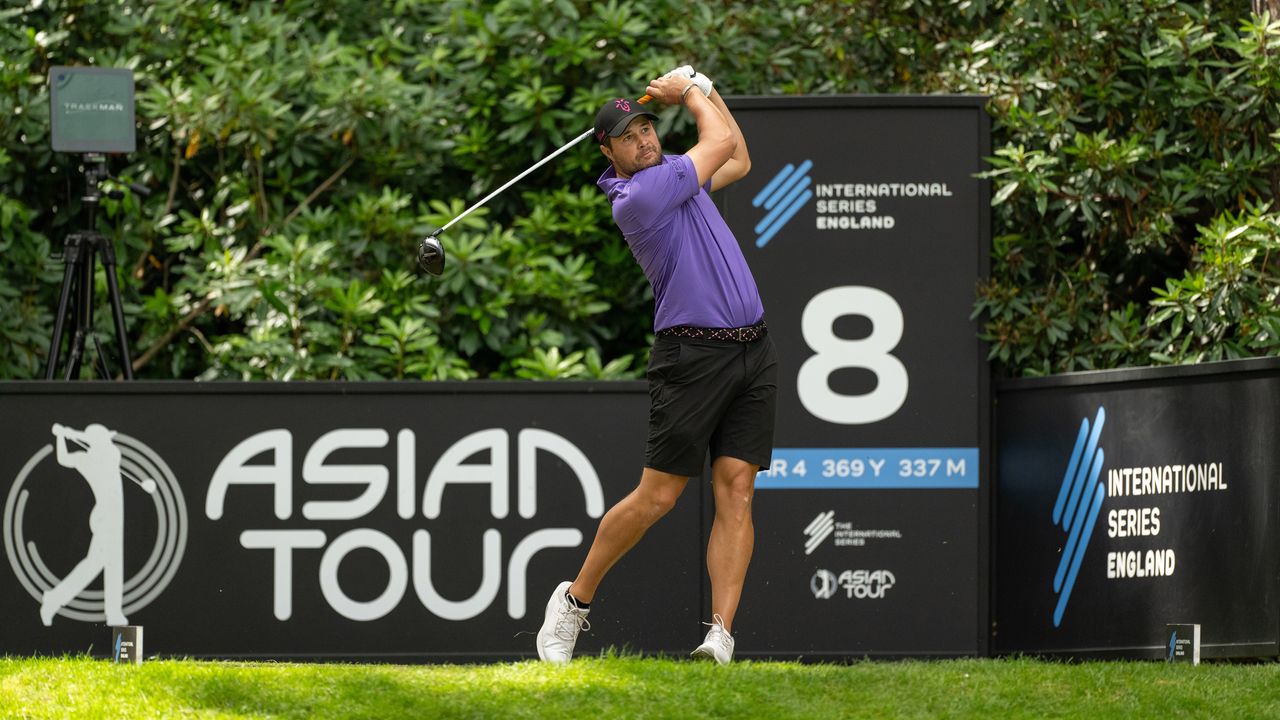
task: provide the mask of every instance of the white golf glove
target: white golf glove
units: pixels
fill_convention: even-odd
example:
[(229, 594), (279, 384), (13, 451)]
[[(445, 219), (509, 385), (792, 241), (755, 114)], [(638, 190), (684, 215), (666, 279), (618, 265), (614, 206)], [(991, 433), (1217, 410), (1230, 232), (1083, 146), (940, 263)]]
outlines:
[(688, 78), (693, 78), (696, 73), (692, 66), (688, 65), (683, 65), (672, 70), (662, 76), (664, 78), (676, 76)]
[(691, 77), (692, 81), (705, 96), (709, 97), (713, 88), (713, 82), (706, 76), (700, 73), (695, 72)]

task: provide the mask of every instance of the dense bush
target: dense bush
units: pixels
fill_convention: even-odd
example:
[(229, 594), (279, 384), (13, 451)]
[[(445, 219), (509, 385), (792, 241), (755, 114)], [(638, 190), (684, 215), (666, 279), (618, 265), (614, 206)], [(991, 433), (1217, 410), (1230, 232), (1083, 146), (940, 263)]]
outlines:
[(992, 276), (979, 290), (978, 304), (995, 355), (1009, 373), (1042, 373), (1143, 364), (1246, 357), (1280, 352), (1280, 254), (1280, 214), (1275, 202), (1280, 191), (1280, 60), (1280, 27), (1249, 16), (1243, 2), (1226, 15), (1214, 5), (1147, 0), (1140, 2), (1062, 2), (1056, 12), (1016, 12), (977, 41), (984, 49), (954, 82), (991, 94), (999, 142), (992, 173), (996, 205)]
[[(110, 165), (120, 177), (152, 186), (153, 196), (107, 200), (98, 227), (116, 243), (137, 373), (142, 377), (309, 378), (627, 377), (642, 367), (653, 301), (593, 182), (605, 163), (592, 143), (582, 143), (448, 231), (449, 272), (437, 280), (415, 279), (410, 262), (418, 238), (587, 128), (598, 103), (684, 61), (700, 65), (726, 94), (958, 92), (988, 94), (994, 123), (992, 276), (978, 287), (975, 308), (1001, 370), (1011, 374), (1276, 353), (1280, 346), (1277, 140), (1280, 28), (1250, 15), (1248, 4), (1130, 0), (1034, 2), (959, 0), (590, 3), (577, 0), (322, 0), (271, 2), (224, 0), (35, 0), (0, 14), (0, 247), (0, 377), (35, 377), (43, 364), (62, 267), (50, 250), (80, 224), (81, 158), (49, 151), (47, 71), (53, 64), (133, 67), (138, 88), (139, 151)], [(660, 127), (670, 147), (689, 142), (692, 127), (673, 112)], [(109, 314), (96, 318), (109, 339)]]

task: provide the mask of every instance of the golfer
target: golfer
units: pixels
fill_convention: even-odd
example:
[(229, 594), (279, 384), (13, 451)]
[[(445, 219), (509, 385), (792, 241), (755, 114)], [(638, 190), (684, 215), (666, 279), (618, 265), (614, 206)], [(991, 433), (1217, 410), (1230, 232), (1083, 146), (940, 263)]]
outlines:
[(751, 168), (746, 143), (732, 115), (709, 79), (686, 65), (651, 82), (645, 92), (659, 103), (685, 106), (697, 124), (698, 142), (683, 155), (664, 155), (652, 121), (657, 118), (636, 101), (623, 98), (608, 100), (595, 117), (595, 137), (611, 166), (597, 181), (612, 205), (612, 215), (651, 284), (655, 297), (655, 338), (647, 374), (651, 402), (645, 464), (638, 487), (605, 514), (576, 580), (561, 582), (551, 596), (536, 642), (541, 659), (561, 663), (570, 661), (579, 631), (588, 628), (589, 606), (606, 572), (675, 504), (691, 476), (700, 475), (710, 451), (715, 516), (706, 552), (712, 590), (712, 624), (704, 642), (692, 655), (729, 664), (734, 653), (732, 626), (753, 548), (752, 501), (756, 474), (771, 458), (776, 400), (776, 353), (766, 331), (758, 289), (739, 245), (707, 194), (742, 179)]

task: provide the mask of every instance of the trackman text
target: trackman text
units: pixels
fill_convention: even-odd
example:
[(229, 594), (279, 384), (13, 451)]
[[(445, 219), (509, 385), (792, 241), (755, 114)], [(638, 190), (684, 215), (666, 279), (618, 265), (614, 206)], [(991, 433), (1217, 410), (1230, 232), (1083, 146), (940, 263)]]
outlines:
[[(331, 540), (322, 529), (244, 529), (239, 540), (245, 549), (273, 550), (274, 614), (279, 621), (291, 618), (294, 550), (324, 549), (319, 565), (319, 585), (326, 602), (343, 617), (366, 622), (384, 617), (399, 605), (408, 587), (410, 570), (404, 549), (386, 533), (370, 528), (350, 529)], [(440, 517), (445, 488), (457, 484), (489, 485), (491, 517), (505, 519), (510, 511), (509, 484), (510, 434), (502, 428), (481, 430), (461, 438), (441, 454), (417, 499), (415, 432), (404, 428), (396, 434), (395, 506), (400, 519), (412, 519), (419, 509), (427, 520)], [(308, 501), (301, 504), (301, 517), (311, 521), (348, 521), (362, 519), (383, 501), (391, 484), (389, 469), (382, 465), (351, 465), (326, 462), (332, 453), (346, 448), (387, 448), (391, 436), (386, 430), (343, 428), (321, 435), (307, 450), (301, 466), (302, 480), (307, 484), (364, 486), (363, 492), (349, 500)], [(293, 515), (294, 442), (291, 430), (277, 429), (260, 432), (239, 443), (222, 459), (211, 479), (205, 505), (207, 518), (221, 520), (228, 491), (236, 485), (265, 485), (273, 487), (274, 515), (284, 521)], [(412, 532), (412, 581), (420, 602), (432, 613), (447, 620), (467, 620), (487, 610), (496, 598), (502, 579), (502, 532), (492, 527), (483, 533), (483, 574), (479, 589), (467, 600), (442, 598), (432, 581), (432, 534), (424, 528)], [(587, 517), (598, 518), (604, 513), (603, 490), (594, 467), (579, 448), (555, 433), (539, 429), (522, 429), (517, 435), (517, 511), (526, 520), (537, 515), (537, 452), (552, 452), (571, 469), (580, 484)], [(579, 547), (584, 537), (578, 528), (546, 528), (537, 530), (517, 542), (507, 558), (507, 613), (515, 620), (526, 613), (526, 569), (533, 556), (544, 549)], [(350, 551), (365, 548), (379, 553), (390, 571), (386, 588), (372, 601), (353, 600), (338, 584), (338, 568)], [(463, 463), (482, 452), (490, 454), (488, 463)], [(250, 463), (269, 453), (274, 457), (269, 464)]]

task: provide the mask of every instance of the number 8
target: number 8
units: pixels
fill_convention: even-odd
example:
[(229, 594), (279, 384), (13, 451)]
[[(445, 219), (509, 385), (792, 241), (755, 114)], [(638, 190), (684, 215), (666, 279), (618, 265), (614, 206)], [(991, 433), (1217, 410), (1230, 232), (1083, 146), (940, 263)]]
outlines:
[[(888, 418), (898, 411), (905, 401), (908, 389), (908, 374), (902, 362), (890, 353), (900, 341), (904, 330), (904, 320), (900, 305), (888, 294), (872, 287), (845, 286), (828, 289), (814, 296), (805, 307), (801, 321), (803, 338), (815, 354), (802, 364), (797, 377), (797, 391), (802, 404), (814, 416), (829, 422), (843, 424), (869, 424)], [(877, 386), (871, 393), (852, 396), (831, 391), (828, 379), (833, 371), (847, 367), (867, 368), (877, 376)], [(872, 331), (868, 337), (858, 340), (845, 340), (834, 334), (834, 321), (845, 315), (861, 315), (872, 321)]]

